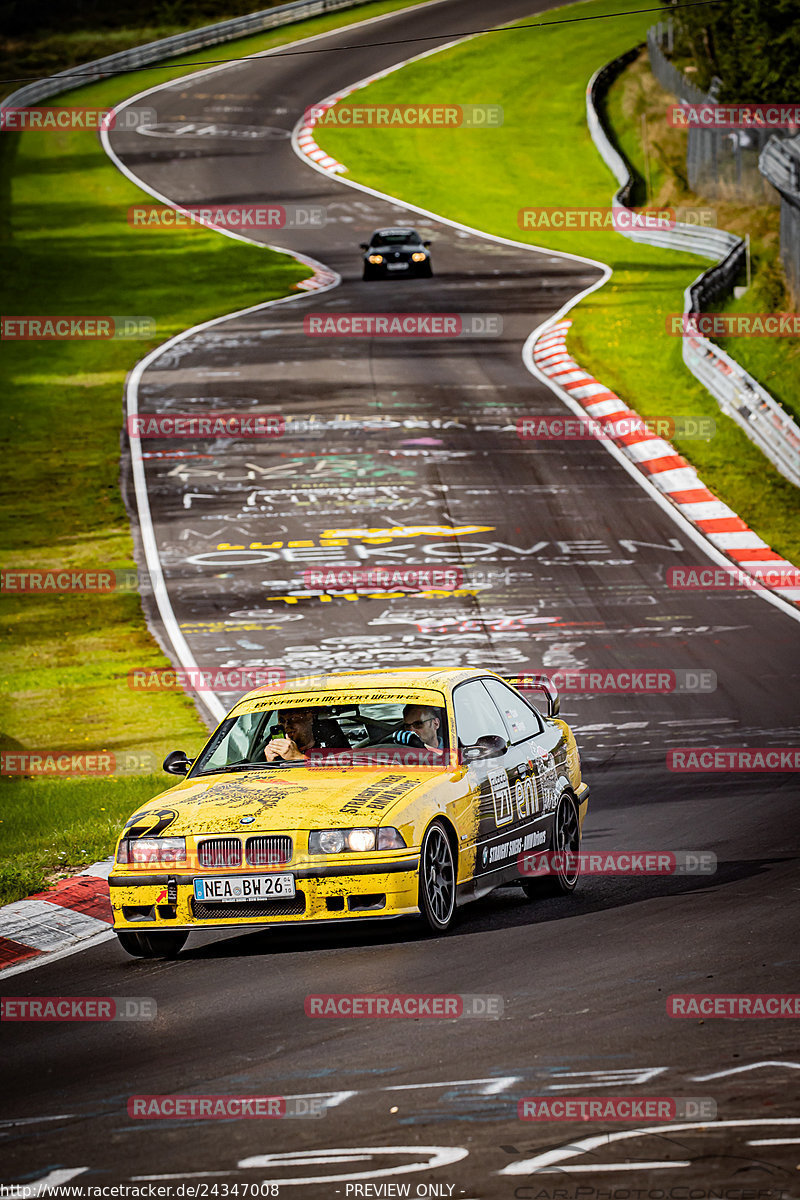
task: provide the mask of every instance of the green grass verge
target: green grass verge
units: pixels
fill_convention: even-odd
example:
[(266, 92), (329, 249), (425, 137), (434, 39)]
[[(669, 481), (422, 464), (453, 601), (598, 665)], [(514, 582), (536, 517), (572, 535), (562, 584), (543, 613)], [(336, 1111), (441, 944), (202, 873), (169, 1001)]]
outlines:
[(107, 856), (112, 850), (121, 827), (133, 811), (168, 786), (163, 775), (154, 774), (131, 778), (18, 780), (4, 784), (2, 791), (2, 819), (0, 826), (4, 857), (0, 863), (0, 895), (5, 903), (44, 889), (58, 879)]
[[(319, 128), (317, 142), (348, 167), (351, 178), (471, 226), (524, 242), (604, 260), (614, 268), (612, 281), (573, 311), (569, 346), (580, 362), (646, 417), (695, 415), (714, 419), (718, 432), (708, 441), (674, 439), (678, 449), (694, 464), (707, 484), (780, 553), (800, 561), (796, 490), (775, 470), (683, 366), (679, 339), (665, 335), (667, 315), (681, 311), (683, 290), (709, 263), (691, 255), (636, 245), (611, 231), (569, 231), (520, 229), (518, 210), (531, 206), (585, 207), (610, 204), (615, 184), (589, 137), (585, 116), (585, 86), (596, 69), (644, 39), (653, 15), (632, 13), (620, 17), (482, 36), (410, 65), (340, 102), (344, 105), (367, 103), (500, 103), (504, 109), (504, 125), (496, 129)], [(545, 14), (544, 21), (566, 15), (601, 18), (636, 4), (592, 0)], [(611, 109), (623, 147), (639, 159), (638, 119), (615, 110)]]
[[(151, 347), (197, 322), (288, 293), (309, 271), (291, 258), (203, 230), (134, 230), (127, 225), (126, 212), (143, 194), (113, 167), (93, 133), (2, 134), (0, 153), (5, 219), (0, 233), (3, 264), (0, 301), (2, 314), (142, 314), (156, 319), (157, 335), (149, 341), (3, 343), (0, 358), (3, 470), (0, 486), (2, 518), (2, 560), (4, 567), (89, 569), (133, 566), (131, 535), (119, 488), (119, 446), (124, 376)], [(198, 749), (207, 733), (190, 698), (179, 693), (130, 692), (125, 679), (131, 667), (157, 668), (168, 664), (145, 626), (138, 594), (121, 592), (102, 595), (0, 595), (0, 750), (151, 752), (159, 761), (170, 748)], [(140, 779), (0, 780), (0, 903), (20, 897), (57, 871), (67, 872), (111, 851), (120, 819), (149, 796), (169, 786), (167, 775)], [(193, 60), (249, 53), (405, 6), (389, 2), (327, 16), (193, 55)], [(73, 91), (51, 103), (105, 107), (186, 71), (158, 68)]]

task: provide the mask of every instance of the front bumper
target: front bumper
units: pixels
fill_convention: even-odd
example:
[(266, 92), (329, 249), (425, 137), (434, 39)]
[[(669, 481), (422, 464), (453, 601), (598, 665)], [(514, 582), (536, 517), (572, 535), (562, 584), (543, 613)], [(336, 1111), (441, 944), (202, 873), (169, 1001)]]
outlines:
[(193, 879), (236, 875), (234, 871), (194, 871), (189, 873), (161, 870), (146, 873), (132, 872), (116, 867), (109, 880), (114, 929), (135, 931), (272, 925), (403, 916), (418, 913), (418, 853), (378, 865), (361, 863), (300, 868), (284, 867), (279, 871), (253, 870), (240, 873), (250, 875), (293, 874), (295, 879), (295, 898), (271, 897), (256, 901), (217, 903), (195, 900)]

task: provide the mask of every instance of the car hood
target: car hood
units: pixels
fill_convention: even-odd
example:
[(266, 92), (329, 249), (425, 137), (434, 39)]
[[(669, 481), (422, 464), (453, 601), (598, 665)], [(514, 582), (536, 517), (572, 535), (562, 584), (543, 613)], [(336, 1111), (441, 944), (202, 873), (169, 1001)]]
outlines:
[[(388, 815), (446, 772), (443, 768), (390, 769), (326, 770), (324, 774), (317, 770), (299, 767), (258, 770), (244, 773), (214, 775), (196, 781), (188, 780), (158, 797), (141, 810), (142, 825), (158, 811), (168, 823), (161, 830), (167, 836), (219, 833), (248, 833), (387, 824)], [(128, 825), (140, 824), (137, 814)]]

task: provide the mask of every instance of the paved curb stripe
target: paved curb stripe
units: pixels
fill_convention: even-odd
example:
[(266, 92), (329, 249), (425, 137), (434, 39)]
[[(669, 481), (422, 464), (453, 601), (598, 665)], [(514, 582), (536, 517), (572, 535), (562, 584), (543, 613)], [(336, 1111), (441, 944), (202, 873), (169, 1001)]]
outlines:
[(46, 958), (48, 954), (59, 951), (109, 929), (113, 920), (107, 879), (111, 866), (110, 860), (92, 864), (84, 873), (59, 882), (54, 888), (0, 908), (0, 970), (32, 957)]
[[(538, 368), (581, 403), (588, 416), (603, 425), (604, 431), (642, 472), (650, 476), (657, 487), (712, 544), (730, 558), (733, 566), (757, 579), (754, 572), (765, 564), (800, 574), (794, 565), (775, 552), (731, 509), (702, 484), (694, 468), (665, 440), (648, 433), (636, 432), (615, 436), (614, 424), (622, 419), (642, 421), (635, 411), (581, 368), (566, 351), (566, 337), (572, 321), (563, 320), (549, 328), (533, 348), (533, 358)], [(790, 602), (800, 605), (800, 588), (790, 586), (776, 586), (768, 588)]]

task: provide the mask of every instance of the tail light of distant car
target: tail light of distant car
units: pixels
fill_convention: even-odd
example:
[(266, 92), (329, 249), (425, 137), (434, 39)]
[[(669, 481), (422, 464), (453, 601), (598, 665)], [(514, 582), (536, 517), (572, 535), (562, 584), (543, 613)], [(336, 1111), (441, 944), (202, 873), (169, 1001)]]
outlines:
[(186, 864), (186, 846), (184, 837), (123, 839), (120, 843), (117, 854), (118, 864), (181, 865)]

